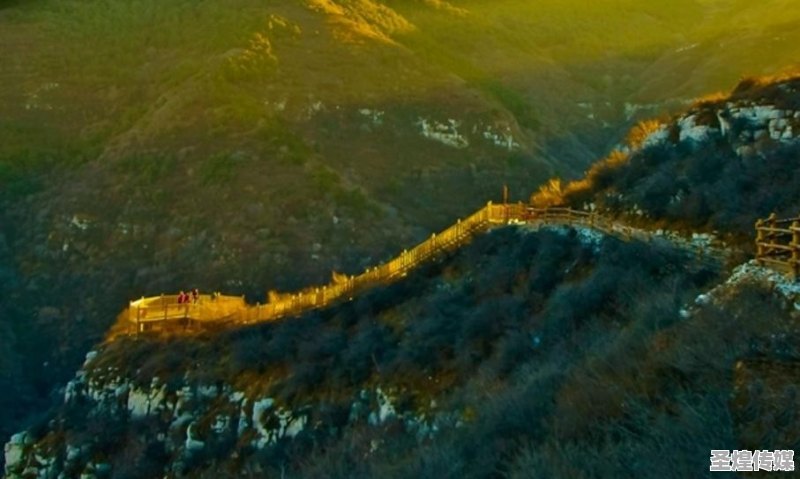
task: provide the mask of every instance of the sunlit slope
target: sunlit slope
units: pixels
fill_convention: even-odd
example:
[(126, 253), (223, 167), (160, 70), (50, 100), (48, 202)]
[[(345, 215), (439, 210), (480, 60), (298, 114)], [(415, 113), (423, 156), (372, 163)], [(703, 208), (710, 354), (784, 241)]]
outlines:
[[(375, 191), (402, 190), (423, 175), (444, 186), (452, 164), (464, 171), (488, 175), (496, 186), (507, 158), (516, 158), (516, 172), (534, 180), (551, 170), (545, 158), (534, 159), (535, 132), (519, 128), (513, 114), (496, 101), (466, 87), (460, 77), (429, 63), (388, 36), (400, 30), (415, 28), (396, 13), (391, 14), (398, 29), (384, 25), (385, 8), (363, 18), (348, 10), (339, 11), (328, 4), (286, 2), (263, 7), (259, 1), (232, 4), (181, 2), (107, 2), (91, 4), (77, 2), (30, 9), (12, 16), (16, 28), (36, 36), (38, 43), (26, 46), (31, 55), (11, 58), (4, 117), (14, 119), (3, 136), (18, 138), (20, 129), (30, 130), (29, 141), (18, 149), (30, 157), (37, 137), (54, 138), (51, 150), (75, 149), (101, 159), (102, 165), (125, 164), (124, 170), (138, 170), (128, 157), (156, 152), (178, 157), (180, 169), (204, 170), (196, 165), (213, 156), (239, 152), (260, 162), (246, 165), (247, 171), (284, 170), (301, 189), (314, 190), (318, 167), (308, 165), (318, 160), (346, 181)], [(463, 125), (457, 135), (472, 135), (468, 150), (423, 137), (422, 118), (434, 127), (454, 120)], [(515, 145), (510, 149), (482, 136), (488, 127), (506, 134)], [(170, 166), (158, 168), (157, 176), (170, 177)], [(8, 161), (15, 166), (23, 163), (13, 151)], [(113, 181), (127, 183), (126, 176), (115, 175)]]
[[(248, 146), (261, 153), (267, 142), (286, 133), (270, 127), (276, 119), (290, 122), (289, 132), (319, 144), (332, 162), (342, 155), (324, 148), (334, 142), (298, 128), (310, 115), (346, 124), (331, 110), (373, 108), (387, 112), (386, 125), (395, 131), (419, 132), (413, 123), (422, 103), (441, 114), (439, 120), (476, 112), (485, 123), (510, 130), (523, 151), (563, 169), (588, 163), (614, 140), (601, 141), (598, 134), (617, 132), (626, 102), (659, 103), (728, 88), (743, 74), (768, 72), (795, 61), (798, 7), (788, 2), (720, 2), (548, 1), (536, 2), (350, 1), (308, 0), (304, 2), (124, 1), (106, 0), (98, 2), (46, 2), (6, 8), (1, 19), (8, 26), (3, 111), (16, 121), (6, 127), (4, 136), (16, 136), (28, 117), (33, 129), (49, 135), (66, 134), (71, 147), (97, 146), (108, 157), (148, 148), (192, 147), (213, 135), (216, 149)], [(383, 150), (383, 138), (358, 138), (378, 150), (370, 161), (397, 163), (396, 146)], [(548, 142), (559, 136), (575, 137), (557, 160)], [(392, 109), (413, 108), (411, 118), (391, 118)]]
[(758, 3), (742, 1), (724, 2), (706, 2), (712, 6), (706, 17), (710, 20), (696, 26), (696, 30), (683, 47), (667, 52), (642, 73), (638, 98), (655, 98), (667, 91), (676, 95), (691, 96), (701, 95), (715, 89), (727, 91), (735, 85), (733, 78), (740, 75), (745, 76), (771, 73), (778, 69), (798, 64), (798, 48), (800, 37), (800, 6), (795, 2), (781, 0), (770, 2)]
[[(23, 169), (54, 151), (71, 150), (73, 157), (115, 159), (144, 151), (202, 150), (201, 157), (234, 149), (272, 157), (313, 157), (310, 151), (291, 151), (311, 143), (315, 154), (340, 173), (348, 167), (367, 168), (354, 182), (386, 188), (387, 168), (401, 164), (412, 169), (445, 166), (445, 158), (462, 164), (463, 152), (478, 160), (477, 169), (490, 170), (510, 156), (524, 156), (523, 171), (490, 173), (533, 181), (553, 172), (573, 174), (614, 144), (637, 110), (651, 114), (664, 106), (716, 89), (728, 89), (744, 74), (768, 73), (796, 61), (799, 9), (790, 2), (724, 2), (544, 1), (540, 2), (338, 1), (217, 2), (104, 0), (99, 2), (49, 1), (6, 7), (0, 16), (4, 36), (2, 97), (4, 170), (19, 170), (19, 155), (31, 155)], [(426, 147), (418, 117), (446, 123), (449, 118), (458, 121), (470, 144), (466, 152)], [(383, 112), (381, 125), (397, 139), (391, 142), (382, 134), (363, 134), (365, 118), (346, 116), (365, 109)], [(486, 138), (487, 128), (509, 135), (519, 147), (509, 155)]]

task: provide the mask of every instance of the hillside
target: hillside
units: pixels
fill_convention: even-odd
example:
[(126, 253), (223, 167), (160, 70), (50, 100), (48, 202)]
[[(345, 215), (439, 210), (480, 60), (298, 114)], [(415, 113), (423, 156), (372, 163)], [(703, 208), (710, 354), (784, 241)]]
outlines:
[[(93, 477), (439, 477), (705, 477), (710, 449), (798, 449), (797, 409), (800, 285), (749, 260), (733, 266), (666, 238), (626, 242), (583, 227), (546, 227), (538, 231), (521, 226), (497, 229), (391, 286), (375, 289), (337, 306), (282, 321), (193, 336), (126, 336), (97, 346), (62, 392), (63, 402), (5, 445), (8, 477), (74, 475)], [(586, 178), (561, 187), (555, 180), (532, 197), (534, 202), (581, 203), (650, 228), (678, 227), (710, 230), (731, 212), (731, 201), (710, 202), (704, 217), (680, 207), (669, 215), (629, 201), (651, 198), (647, 187), (664, 176), (680, 184), (688, 196), (731, 188), (729, 197), (750, 206), (757, 191), (773, 194), (772, 210), (790, 212), (796, 194), (790, 182), (776, 182), (777, 172), (793, 169), (794, 122), (794, 107), (796, 76), (744, 80), (730, 95), (703, 100), (668, 121), (646, 123), (632, 130), (627, 147), (591, 168)], [(754, 212), (746, 220), (721, 222), (717, 232), (733, 249), (746, 246)], [(736, 181), (732, 175), (743, 167), (754, 173)]]
[[(511, 2), (415, 0), (196, 1), (180, 0), (40, 0), (0, 2), (0, 137), (0, 379), (0, 438), (22, 429), (61, 398), (54, 390), (72, 376), (87, 351), (99, 342), (129, 298), (192, 287), (246, 295), (251, 301), (262, 300), (267, 289), (290, 290), (327, 279), (331, 270), (353, 273), (387, 258), (482, 204), (508, 183), (515, 200), (555, 175), (570, 179), (622, 141), (629, 127), (644, 117), (682, 111), (696, 96), (733, 87), (743, 75), (774, 73), (797, 60), (800, 13), (791, 1), (684, 1), (653, 5), (630, 0)], [(748, 211), (753, 218), (767, 207)]]
[[(497, 468), (525, 467), (519, 442), (546, 443), (556, 431), (578, 440), (594, 440), (585, 426), (606, 415), (624, 420), (618, 401), (628, 401), (634, 410), (664, 394), (674, 395), (675, 408), (687, 407), (688, 393), (674, 387), (676, 351), (665, 351), (664, 365), (638, 364), (637, 357), (648, 357), (648, 342), (665, 340), (669, 330), (700, 327), (680, 324), (679, 310), (718, 277), (719, 265), (701, 263), (666, 244), (627, 243), (562, 229), (533, 233), (507, 229), (489, 233), (446, 260), (417, 272), (395, 286), (378, 290), (345, 305), (301, 318), (200, 338), (166, 340), (125, 338), (101, 347), (65, 391), (65, 406), (43, 420), (39, 430), (19, 440), (24, 457), (9, 467), (96, 474), (109, 468), (113, 477), (151, 477), (165, 470), (197, 477), (236, 477), (249, 474), (277, 475), (280, 470), (307, 477), (408, 477), (415, 469), (430, 476), (438, 467), (453, 472), (475, 461), (470, 477), (484, 477)], [(618, 383), (619, 389), (600, 401), (592, 384)], [(640, 384), (638, 377), (651, 377), (651, 383)], [(92, 439), (100, 429), (103, 439)]]
[(714, 231), (731, 239), (732, 243), (749, 250), (752, 245), (755, 221), (774, 212), (782, 217), (796, 217), (800, 207), (800, 193), (797, 189), (800, 151), (800, 76), (786, 74), (775, 78), (751, 78), (743, 80), (729, 95), (717, 95), (697, 102), (685, 112), (664, 121), (646, 121), (631, 130), (627, 147), (616, 150), (592, 167), (583, 178), (570, 182), (553, 179), (531, 197), (531, 201), (540, 205), (571, 205), (638, 222), (667, 228)]
[(702, 260), (665, 242), (626, 243), (585, 230), (558, 228), (537, 232), (508, 228), (489, 233), (462, 250), (388, 288), (382, 288), (336, 308), (289, 320), (200, 337), (162, 339), (130, 336), (99, 347), (63, 391), (64, 403), (6, 445), (7, 477), (54, 477), (60, 473), (90, 477), (221, 477), (409, 477), (414, 476), (531, 477), (532, 471), (551, 477), (696, 477), (707, 471), (710, 448), (788, 449), (798, 445), (794, 390), (799, 332), (794, 304), (800, 299), (800, 287), (753, 265), (740, 266), (730, 277), (715, 261)]

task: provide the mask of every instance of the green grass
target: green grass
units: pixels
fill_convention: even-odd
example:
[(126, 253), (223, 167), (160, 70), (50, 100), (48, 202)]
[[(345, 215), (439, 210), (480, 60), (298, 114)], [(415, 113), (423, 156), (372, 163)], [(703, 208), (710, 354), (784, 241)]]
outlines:
[(8, 163), (0, 161), (0, 198), (15, 201), (23, 197), (34, 193), (40, 190), (42, 186), (40, 180), (31, 172), (23, 170)]
[(319, 166), (312, 171), (312, 179), (315, 190), (324, 195), (333, 193), (341, 184), (341, 180), (335, 172), (323, 166)]
[(202, 164), (200, 168), (200, 177), (203, 184), (207, 186), (214, 185), (221, 185), (231, 182), (234, 178), (236, 173), (238, 160), (233, 154), (227, 153), (218, 153), (207, 158)]
[(361, 219), (370, 214), (375, 215), (381, 211), (365, 194), (361, 189), (354, 188), (349, 190), (340, 189), (335, 192), (334, 197), (336, 204), (339, 205), (352, 215), (356, 219)]
[[(81, 166), (95, 157), (100, 150), (89, 142), (81, 142), (77, 145), (63, 144), (56, 141), (49, 144), (42, 142), (38, 145), (24, 146), (20, 145), (15, 148), (12, 142), (5, 143), (6, 151), (0, 148), (0, 198), (13, 202), (38, 191), (44, 186), (45, 180)], [(6, 129), (2, 125), (0, 133), (0, 137), (6, 138), (13, 136), (13, 130)]]
[(175, 173), (176, 166), (177, 162), (174, 156), (153, 154), (149, 155), (133, 155), (125, 157), (117, 163), (117, 170), (141, 183), (154, 185), (167, 179)]
[(279, 159), (282, 163), (293, 166), (303, 166), (311, 157), (313, 152), (300, 135), (294, 132), (289, 124), (280, 118), (275, 117), (262, 120), (263, 122), (258, 131), (257, 138), (267, 146), (273, 155)]
[[(154, 52), (165, 55), (179, 53), (181, 58), (203, 56), (244, 43), (249, 34), (261, 26), (261, 16), (257, 13), (265, 11), (259, 2), (243, 0), (222, 3), (181, 0), (158, 1), (154, 0), (102, 0), (95, 2), (69, 0), (44, 2), (34, 15), (46, 21), (50, 30), (64, 38), (64, 46), (71, 51), (68, 59), (93, 73), (106, 72), (123, 76), (129, 75), (132, 68), (139, 66), (143, 61), (152, 60)], [(89, 44), (94, 46), (86, 52), (81, 48)]]
[(479, 87), (483, 90), (487, 92), (498, 101), (513, 114), (519, 124), (523, 127), (533, 131), (539, 130), (541, 123), (536, 113), (534, 108), (520, 93), (496, 80), (492, 79), (487, 79), (479, 82)]

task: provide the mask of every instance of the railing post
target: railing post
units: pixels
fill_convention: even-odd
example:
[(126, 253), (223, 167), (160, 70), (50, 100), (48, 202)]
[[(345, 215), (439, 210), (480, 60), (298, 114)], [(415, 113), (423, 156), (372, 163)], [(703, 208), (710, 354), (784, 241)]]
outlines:
[(760, 260), (764, 255), (764, 248), (762, 244), (765, 240), (763, 228), (764, 224), (764, 219), (758, 219), (755, 224), (756, 232), (756, 259), (760, 265), (764, 263)]
[[(777, 235), (775, 231), (773, 231), (776, 226), (777, 218), (774, 212), (770, 214), (767, 220), (767, 227), (770, 229), (765, 236), (766, 242), (769, 244), (773, 244), (775, 239)], [(771, 252), (771, 248), (767, 246), (764, 251), (765, 256), (769, 256)]]
[(796, 220), (792, 222), (791, 230), (792, 228), (792, 240), (791, 244), (792, 248), (791, 255), (791, 264), (793, 279), (797, 279), (800, 272), (800, 221)]

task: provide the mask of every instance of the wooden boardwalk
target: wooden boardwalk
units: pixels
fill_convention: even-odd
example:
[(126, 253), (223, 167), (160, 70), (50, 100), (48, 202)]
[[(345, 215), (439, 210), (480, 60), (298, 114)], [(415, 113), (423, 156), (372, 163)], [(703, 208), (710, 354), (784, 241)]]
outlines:
[(369, 289), (395, 281), (420, 265), (448, 251), (457, 249), (491, 228), (503, 225), (525, 225), (533, 228), (554, 225), (586, 227), (627, 240), (651, 240), (652, 233), (614, 222), (597, 214), (565, 208), (535, 208), (522, 203), (510, 204), (494, 204), (489, 202), (486, 206), (442, 231), (437, 233), (410, 250), (405, 250), (395, 258), (355, 276), (334, 273), (330, 283), (291, 293), (268, 292), (266, 304), (247, 305), (242, 297), (204, 295), (194, 304), (178, 304), (176, 296), (158, 296), (131, 301), (128, 308), (121, 316), (124, 323), (122, 332), (129, 334), (162, 329), (185, 328), (206, 324), (249, 324), (274, 320), (325, 307), (342, 300), (349, 299)]
[(161, 295), (156, 297), (141, 298), (130, 302), (127, 311), (127, 321), (139, 332), (160, 328), (167, 324), (185, 327), (190, 327), (209, 322), (221, 322), (235, 320), (240, 311), (248, 307), (243, 297), (212, 295), (199, 295), (197, 302), (179, 304), (177, 295)]

